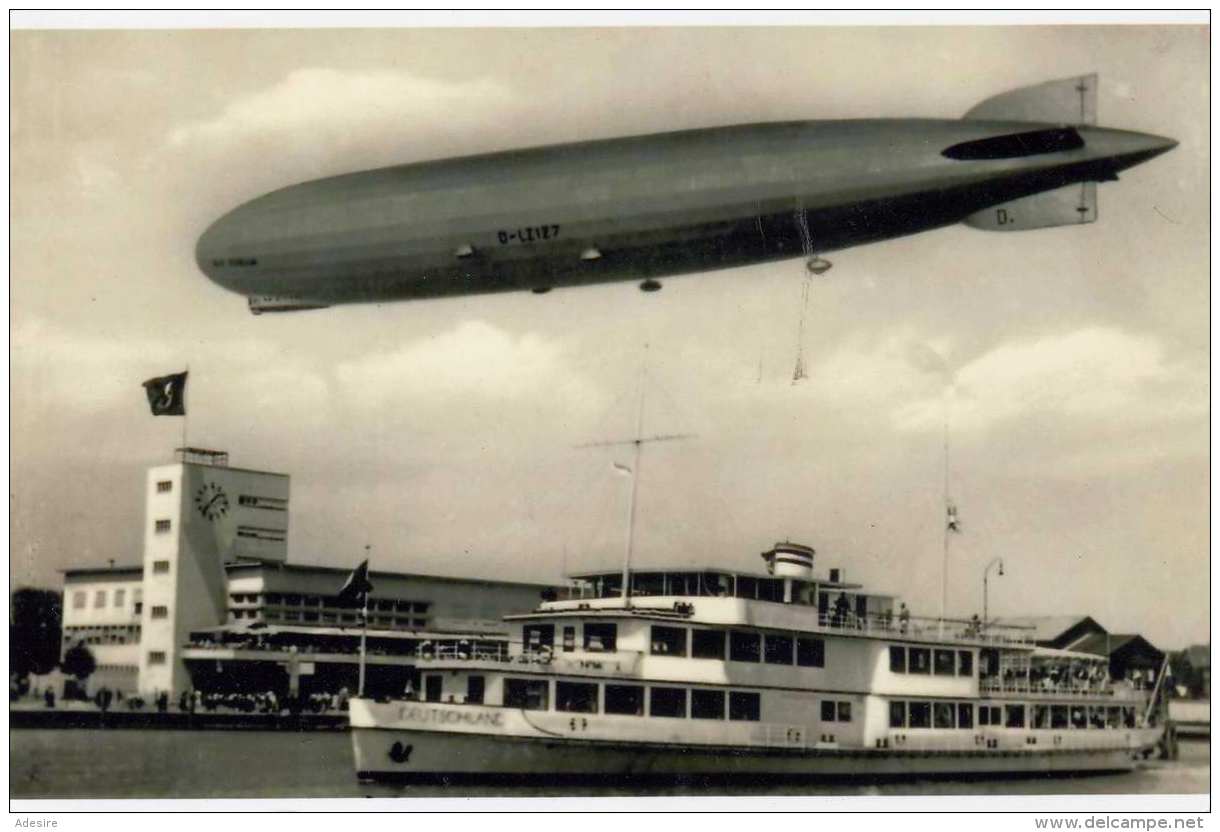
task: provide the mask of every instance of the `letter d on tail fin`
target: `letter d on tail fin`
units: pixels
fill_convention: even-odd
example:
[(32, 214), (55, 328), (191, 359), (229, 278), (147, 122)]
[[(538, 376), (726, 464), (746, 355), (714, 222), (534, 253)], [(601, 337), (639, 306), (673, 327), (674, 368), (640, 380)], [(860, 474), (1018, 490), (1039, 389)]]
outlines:
[(1098, 77), (1095, 73), (1047, 82), (1006, 92), (984, 100), (966, 113), (963, 118), (968, 120), (1017, 121), (1073, 125), (1095, 125), (1097, 121), (1097, 99)]
[(965, 224), (974, 228), (991, 231), (1018, 231), (1058, 226), (1092, 223), (1098, 219), (1096, 182), (1084, 182), (1029, 196), (978, 211), (965, 219)]

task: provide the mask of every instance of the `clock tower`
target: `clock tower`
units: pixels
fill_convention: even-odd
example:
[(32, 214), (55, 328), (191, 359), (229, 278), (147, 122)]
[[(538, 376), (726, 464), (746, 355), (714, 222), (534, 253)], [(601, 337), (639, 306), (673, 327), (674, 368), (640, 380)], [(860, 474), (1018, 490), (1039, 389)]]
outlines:
[(285, 562), (287, 553), (289, 477), (283, 474), (230, 467), (227, 453), (197, 448), (178, 448), (173, 464), (150, 468), (147, 473), (139, 684), (140, 693), (151, 697), (163, 692), (175, 699), (189, 684), (189, 678), (178, 654), (190, 630), (225, 624), (227, 613), (227, 591), (224, 564), (236, 561)]

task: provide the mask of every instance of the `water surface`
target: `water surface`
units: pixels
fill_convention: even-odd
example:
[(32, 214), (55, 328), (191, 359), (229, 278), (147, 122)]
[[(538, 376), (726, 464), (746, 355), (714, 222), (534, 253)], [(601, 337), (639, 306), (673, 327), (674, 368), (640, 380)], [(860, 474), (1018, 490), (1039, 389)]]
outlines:
[[(683, 787), (650, 787), (639, 792), (613, 787), (489, 787), (389, 786), (359, 783), (355, 778), (349, 736), (342, 732), (307, 732), (31, 729), (10, 731), (10, 798), (296, 798), (632, 795), (636, 794), (701, 795), (709, 792)], [(1132, 773), (1091, 776), (989, 780), (985, 781), (915, 780), (878, 786), (835, 783), (768, 786), (743, 785), (710, 793), (747, 795), (889, 795), (1190, 794), (1209, 792), (1209, 745), (1203, 742), (1182, 742), (1178, 761), (1151, 761)]]

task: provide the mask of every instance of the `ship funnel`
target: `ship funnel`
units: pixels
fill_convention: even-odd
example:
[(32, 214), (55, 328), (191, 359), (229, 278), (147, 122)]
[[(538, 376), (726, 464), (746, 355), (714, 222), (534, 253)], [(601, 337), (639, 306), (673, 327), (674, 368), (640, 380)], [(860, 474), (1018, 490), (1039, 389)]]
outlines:
[(768, 572), (773, 575), (780, 577), (789, 577), (812, 580), (813, 574), (813, 561), (815, 553), (814, 548), (798, 544), (786, 542), (776, 544), (774, 548), (760, 555), (766, 561)]

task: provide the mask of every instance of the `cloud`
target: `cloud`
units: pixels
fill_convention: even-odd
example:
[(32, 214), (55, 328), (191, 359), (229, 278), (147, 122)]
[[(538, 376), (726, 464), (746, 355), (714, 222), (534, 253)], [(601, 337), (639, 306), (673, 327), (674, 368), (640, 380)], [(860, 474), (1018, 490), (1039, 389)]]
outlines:
[(400, 126), (396, 133), (434, 134), (450, 124), (469, 124), (472, 117), (485, 121), (489, 111), (502, 107), (512, 96), (504, 84), (486, 79), (445, 82), (392, 71), (355, 72), (324, 68), (294, 69), (274, 85), (234, 99), (217, 116), (175, 127), (168, 133), (168, 144), (176, 149), (190, 144), (227, 145), (252, 140), (291, 136), (315, 146), (343, 142), (349, 135), (384, 135), (374, 125), (395, 123)]
[[(131, 333), (114, 336), (76, 331), (34, 317), (13, 329), (11, 340), (11, 361), (15, 416), (39, 420), (48, 412), (76, 416), (143, 408), (141, 381), (154, 375), (179, 370), (191, 360), (190, 350), (163, 340)], [(329, 399), (329, 382), (278, 344), (260, 338), (219, 339), (207, 345), (207, 359), (193, 370), (188, 402), (209, 403), (204, 412), (223, 410), (251, 414), (272, 406), (289, 410), (298, 421), (320, 419)]]
[[(464, 321), (437, 336), (410, 344), (392, 352), (368, 354), (337, 364), (334, 377), (344, 399), (366, 408), (381, 410), (431, 411), (439, 407), (447, 412), (446, 419), (462, 421), (465, 408), (505, 407), (515, 412), (536, 410), (540, 404), (549, 410), (559, 407), (566, 413), (593, 413), (601, 406), (602, 392), (565, 362), (558, 342), (530, 333), (515, 336), (483, 321)], [(501, 419), (510, 415), (509, 410), (500, 410)]]
[[(955, 430), (980, 431), (1030, 415), (1080, 421), (1137, 424), (1200, 416), (1207, 412), (1206, 380), (1186, 366), (1170, 360), (1162, 343), (1151, 336), (1134, 335), (1112, 327), (1087, 327), (1072, 332), (1003, 342), (960, 367), (953, 377), (955, 385), (953, 420)], [(943, 418), (943, 399), (940, 392), (899, 407), (893, 416), (896, 428), (919, 431), (939, 426)]]

